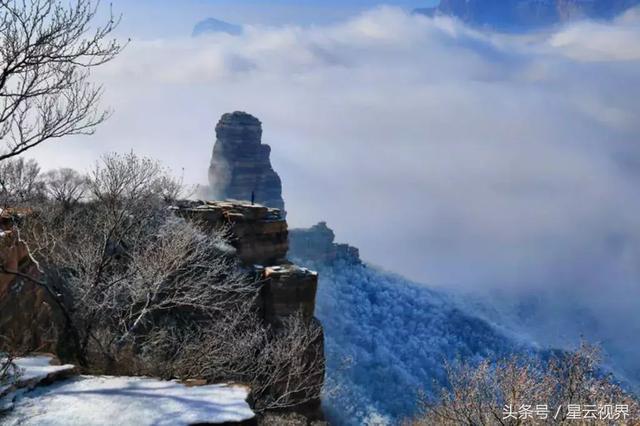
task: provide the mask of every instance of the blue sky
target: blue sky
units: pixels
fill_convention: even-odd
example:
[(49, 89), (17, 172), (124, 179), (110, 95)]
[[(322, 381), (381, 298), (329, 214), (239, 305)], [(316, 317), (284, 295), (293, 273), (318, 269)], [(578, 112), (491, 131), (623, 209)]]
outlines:
[(357, 13), (381, 5), (391, 5), (411, 10), (415, 8), (433, 5), (438, 0), (388, 0), (384, 1), (368, 0), (272, 0), (266, 1), (246, 0), (165, 0), (113, 0), (114, 11), (125, 15), (119, 31), (124, 36), (141, 38), (189, 35), (195, 23), (205, 18), (212, 17), (234, 23), (243, 24), (278, 25), (286, 24), (309, 25), (345, 20)]

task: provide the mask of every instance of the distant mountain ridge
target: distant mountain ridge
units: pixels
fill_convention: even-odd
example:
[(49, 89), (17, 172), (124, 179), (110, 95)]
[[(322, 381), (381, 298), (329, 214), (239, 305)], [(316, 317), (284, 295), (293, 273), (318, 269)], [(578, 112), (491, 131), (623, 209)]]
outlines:
[(192, 36), (195, 37), (205, 34), (212, 33), (225, 33), (231, 35), (240, 35), (243, 31), (243, 27), (240, 25), (229, 23), (218, 19), (212, 18), (208, 18), (197, 23), (193, 29)]
[(320, 272), (315, 312), (325, 327), (325, 348), (328, 386), (337, 390), (323, 400), (323, 406), (330, 421), (345, 426), (358, 426), (364, 424), (400, 424), (403, 418), (415, 414), (418, 391), (434, 392), (434, 382), (445, 385), (445, 361), (453, 362), (457, 359), (473, 362), (483, 359), (496, 360), (514, 353), (544, 356), (547, 352), (540, 351), (518, 337), (504, 333), (492, 324), (469, 313), (447, 294), (407, 280), (397, 275), (380, 270), (361, 261), (356, 247), (335, 243), (335, 233), (322, 221), (309, 229), (289, 229), (289, 258), (296, 263)]
[(640, 4), (640, 0), (442, 0), (437, 7), (417, 9), (413, 12), (430, 16), (442, 15), (455, 17), (471, 25), (501, 30), (513, 31), (534, 29), (582, 19), (609, 20), (631, 8)]

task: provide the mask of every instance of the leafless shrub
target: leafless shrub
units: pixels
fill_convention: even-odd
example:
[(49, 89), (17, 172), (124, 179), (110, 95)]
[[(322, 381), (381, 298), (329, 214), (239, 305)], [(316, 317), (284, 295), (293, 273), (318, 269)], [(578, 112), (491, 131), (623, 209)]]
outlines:
[(185, 185), (183, 176), (176, 178), (166, 172), (160, 179), (158, 183), (158, 190), (166, 204), (173, 204), (180, 200), (190, 199), (197, 191), (197, 186), (191, 186)]
[(42, 200), (45, 195), (44, 186), (40, 174), (40, 168), (35, 160), (26, 160), (21, 158), (17, 159), (10, 159), (0, 162), (0, 200), (3, 208), (10, 207), (25, 206), (26, 204), (36, 202)]
[(44, 183), (48, 196), (55, 202), (66, 208), (68, 208), (82, 200), (87, 192), (88, 181), (86, 177), (74, 170), (69, 168), (61, 168), (47, 172), (44, 176)]
[(102, 88), (89, 83), (89, 72), (91, 68), (104, 64), (115, 57), (121, 50), (121, 46), (114, 40), (107, 40), (120, 20), (111, 15), (105, 25), (92, 28), (98, 5), (89, 0), (77, 0), (69, 3), (58, 0), (1, 0), (0, 5), (0, 136), (6, 147), (0, 151), (0, 161), (16, 156), (45, 141), (69, 135), (92, 134), (97, 125), (107, 119), (108, 113), (99, 109)]
[(261, 417), (258, 424), (262, 426), (328, 426), (328, 422), (318, 420), (310, 422), (308, 418), (303, 415), (293, 412), (266, 412)]
[(297, 314), (287, 319), (281, 327), (274, 331), (269, 341), (261, 352), (258, 361), (260, 371), (252, 387), (259, 403), (256, 408), (261, 411), (287, 408), (318, 399), (322, 391), (322, 386), (324, 375), (324, 357), (322, 341), (322, 327), (314, 321), (308, 324), (304, 320), (302, 314)]
[(267, 335), (253, 303), (240, 303), (216, 314), (215, 321), (207, 322), (205, 327), (201, 322), (188, 327), (181, 327), (175, 324), (158, 327), (146, 338), (145, 357), (148, 365), (154, 365), (161, 369), (160, 375), (167, 377), (192, 378), (205, 379), (210, 382), (229, 381), (244, 383), (250, 383), (257, 373), (256, 359), (259, 352), (264, 346), (267, 339)]
[(110, 153), (103, 156), (95, 166), (89, 177), (89, 189), (93, 200), (109, 211), (116, 219), (126, 212), (130, 213), (136, 210), (157, 206), (161, 200), (160, 181), (163, 176), (163, 171), (158, 162), (144, 157), (140, 157), (133, 153), (126, 154)]
[[(19, 376), (20, 372), (18, 368), (14, 363), (15, 357), (15, 353), (12, 351), (0, 351), (0, 394), (2, 394), (2, 388), (6, 386), (10, 386)], [(5, 347), (4, 337), (0, 335), (0, 342), (2, 347)]]
[[(585, 407), (601, 407), (608, 404), (625, 405), (629, 407), (629, 425), (638, 420), (638, 401), (616, 384), (611, 376), (603, 375), (599, 370), (600, 352), (597, 347), (583, 343), (577, 351), (553, 356), (548, 362), (543, 364), (531, 359), (514, 356), (493, 365), (486, 360), (477, 365), (462, 364), (455, 366), (447, 365), (448, 388), (442, 388), (436, 398), (429, 398), (423, 395), (420, 399), (422, 414), (406, 423), (412, 425), (487, 425), (556, 424), (609, 424), (611, 421), (594, 419), (585, 420), (568, 418), (567, 408), (571, 405)], [(523, 407), (533, 411), (537, 407), (548, 415), (527, 417), (523, 419), (518, 410)], [(507, 407), (515, 411), (515, 415), (508, 416)]]
[(210, 382), (231, 381), (246, 383), (252, 387), (258, 411), (289, 407), (320, 398), (324, 368), (321, 328), (316, 323), (308, 324), (299, 316), (294, 316), (277, 329), (272, 329), (263, 322), (258, 301), (260, 285), (242, 269), (223, 232), (211, 229), (175, 216), (167, 204), (166, 191), (177, 189), (177, 185), (168, 185), (168, 175), (156, 162), (135, 156), (110, 154), (99, 162), (88, 178), (89, 199), (64, 208), (58, 200), (41, 206), (26, 230), (31, 251), (43, 269), (47, 287), (53, 289), (73, 328), (81, 362), (87, 370), (115, 374), (150, 374), (168, 377), (205, 379)]
[(71, 209), (61, 207), (59, 203), (53, 203), (40, 209), (28, 230), (31, 251), (45, 269), (48, 281), (59, 284), (62, 303), (66, 304), (81, 348), (81, 357), (96, 364), (117, 364), (119, 356), (134, 347), (141, 348), (145, 343), (140, 336), (166, 326), (165, 318), (179, 319), (185, 322), (212, 321), (233, 306), (243, 303), (251, 303), (258, 289), (238, 267), (235, 259), (228, 255), (231, 251), (222, 237), (212, 233), (206, 234), (196, 226), (173, 216), (163, 200), (163, 186), (169, 179), (157, 162), (131, 154), (123, 155), (109, 154), (97, 164), (87, 183), (92, 199)]
[(89, 189), (93, 200), (98, 202), (111, 211), (113, 215), (117, 216), (123, 211), (130, 211), (134, 209), (145, 208), (167, 204), (175, 201), (186, 194), (188, 190), (181, 179), (176, 179), (156, 161), (148, 158), (138, 156), (132, 152), (128, 154), (109, 153), (103, 156), (89, 176)]
[(291, 408), (320, 398), (324, 375), (324, 362), (321, 326), (314, 322), (307, 324), (301, 315), (295, 315), (287, 319), (282, 326), (275, 330), (266, 327), (250, 305), (237, 305), (236, 309), (224, 311), (219, 320), (186, 334), (176, 328), (164, 328), (157, 331), (153, 354), (171, 354), (162, 360), (150, 360), (150, 364), (166, 366), (165, 375), (170, 376), (203, 378), (211, 382), (223, 380), (245, 383), (251, 387), (256, 411), (261, 412)]

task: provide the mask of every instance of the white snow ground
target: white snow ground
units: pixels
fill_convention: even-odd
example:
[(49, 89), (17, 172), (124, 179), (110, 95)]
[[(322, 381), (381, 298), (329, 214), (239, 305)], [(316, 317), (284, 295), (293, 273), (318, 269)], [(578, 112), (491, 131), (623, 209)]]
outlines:
[[(17, 367), (18, 371), (17, 377), (15, 377), (8, 383), (0, 386), (0, 412), (10, 409), (13, 405), (13, 401), (19, 393), (24, 392), (34, 387), (40, 382), (46, 379), (50, 376), (69, 371), (74, 370), (75, 366), (70, 364), (64, 365), (51, 365), (54, 358), (46, 355), (37, 355), (35, 356), (18, 358), (12, 362)], [(0, 360), (4, 360), (3, 359), (0, 353)]]
[(33, 379), (45, 379), (48, 375), (68, 370), (72, 370), (76, 367), (72, 364), (60, 365), (51, 365), (53, 358), (50, 356), (42, 355), (28, 357), (18, 358), (13, 362), (21, 371), (20, 378), (19, 376), (20, 381), (29, 381)]
[[(78, 376), (46, 386), (38, 387), (30, 391), (16, 393), (13, 409), (0, 419), (2, 425), (91, 426), (105, 425), (136, 426), (186, 425), (194, 423), (218, 423), (248, 420), (255, 416), (246, 401), (249, 391), (247, 387), (232, 385), (211, 385), (195, 387), (188, 387), (178, 382), (138, 377)], [(16, 362), (23, 371), (21, 379), (45, 377), (50, 373), (74, 366), (49, 366), (49, 357), (30, 357), (20, 359)]]
[(188, 387), (179, 383), (146, 378), (94, 376), (81, 376), (49, 386), (38, 388), (17, 398), (14, 408), (3, 422), (7, 425), (87, 426), (100, 425), (150, 425), (186, 425), (194, 423), (217, 423), (247, 420), (253, 418), (254, 414), (246, 401), (248, 389), (241, 386), (221, 385), (212, 385), (196, 387)]

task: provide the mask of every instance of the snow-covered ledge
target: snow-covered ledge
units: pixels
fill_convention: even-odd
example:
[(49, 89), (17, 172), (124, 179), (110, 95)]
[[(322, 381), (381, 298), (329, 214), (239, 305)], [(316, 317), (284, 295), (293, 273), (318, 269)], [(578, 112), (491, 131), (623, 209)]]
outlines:
[[(179, 382), (140, 377), (78, 376), (28, 391), (13, 392), (13, 409), (2, 417), (2, 425), (47, 425), (51, 426), (96, 425), (186, 425), (204, 423), (211, 424), (248, 422), (256, 417), (247, 401), (250, 390), (245, 386), (221, 384), (189, 387)], [(64, 366), (43, 365), (44, 360), (38, 357), (18, 359), (17, 363), (23, 370), (23, 377), (40, 377), (51, 368), (60, 371)]]
[(67, 378), (76, 374), (76, 367), (70, 364), (64, 365), (58, 365), (60, 364), (56, 357), (44, 354), (18, 358), (12, 362), (16, 367), (17, 372), (6, 384), (0, 385), (0, 412), (12, 408), (13, 401), (20, 393), (28, 391), (43, 383), (47, 384), (59, 380)]

